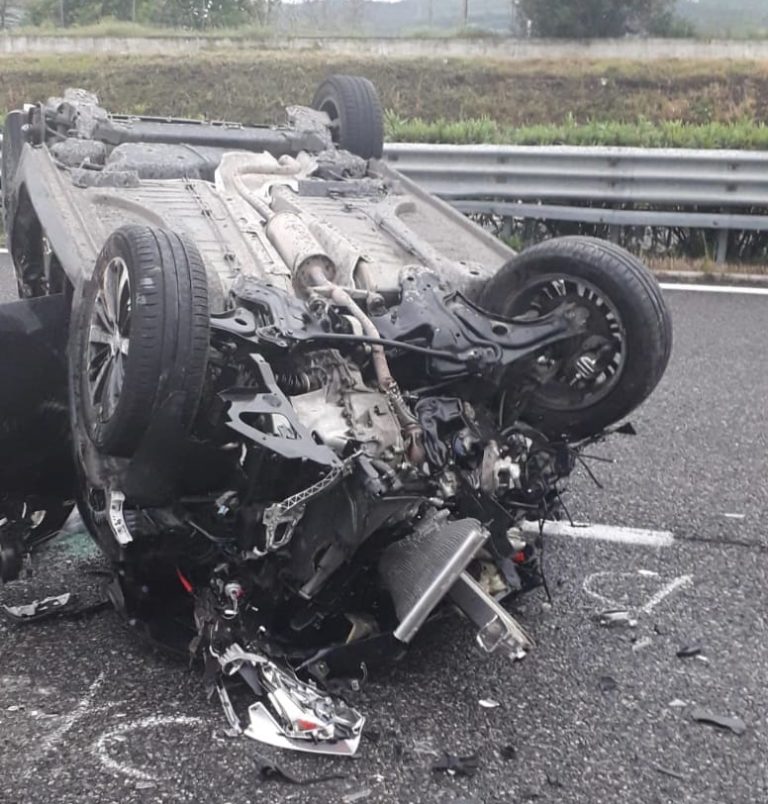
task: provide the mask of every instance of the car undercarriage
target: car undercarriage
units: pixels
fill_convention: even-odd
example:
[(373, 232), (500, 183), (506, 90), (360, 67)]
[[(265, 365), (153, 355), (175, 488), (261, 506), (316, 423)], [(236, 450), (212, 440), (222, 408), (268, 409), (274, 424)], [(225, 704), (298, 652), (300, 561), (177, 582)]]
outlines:
[[(383, 162), (381, 108), (373, 86), (364, 79), (334, 75), (320, 87), (311, 107), (291, 107), (285, 126), (266, 128), (110, 115), (82, 89), (10, 114), (5, 123), (2, 184), (5, 219), (21, 300), (0, 307), (1, 373), (8, 381), (0, 395), (0, 539), (3, 580), (14, 578), (28, 553), (56, 534), (74, 507), (115, 570), (109, 596), (116, 607), (152, 637), (200, 661), (207, 686), (221, 701), (231, 730), (277, 746), (335, 755), (356, 752), (365, 718), (345, 701), (339, 679), (360, 679), (374, 665), (399, 658), (428, 619), (451, 604), (475, 624), (480, 649), (521, 659), (534, 643), (508, 610), (508, 601), (542, 583), (540, 524), (563, 513), (562, 495), (585, 446), (606, 437), (652, 391), (664, 372), (671, 348), (671, 323), (656, 282), (644, 266), (616, 246), (585, 238), (563, 238), (517, 254)], [(237, 712), (228, 693), (236, 678), (257, 697), (246, 713)]]

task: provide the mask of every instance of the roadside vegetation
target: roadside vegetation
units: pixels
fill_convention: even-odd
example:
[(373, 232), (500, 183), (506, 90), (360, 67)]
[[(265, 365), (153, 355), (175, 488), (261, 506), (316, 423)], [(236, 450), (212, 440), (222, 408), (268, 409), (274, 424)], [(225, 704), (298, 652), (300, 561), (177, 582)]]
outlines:
[(602, 122), (598, 121), (579, 123), (573, 117), (560, 124), (539, 124), (516, 127), (504, 126), (489, 118), (467, 119), (461, 121), (408, 119), (389, 111), (386, 118), (387, 140), (394, 142), (465, 144), (611, 146), (662, 148), (768, 150), (768, 125), (750, 120), (693, 124), (678, 120), (655, 122), (642, 118), (633, 123)]
[(129, 113), (262, 122), (279, 119), (286, 104), (309, 101), (318, 83), (331, 72), (357, 73), (375, 80), (389, 114), (390, 137), (428, 141), (601, 144), (763, 148), (767, 142), (764, 122), (768, 105), (768, 64), (749, 62), (527, 62), (515, 63), (452, 59), (374, 59), (333, 56), (320, 52), (270, 51), (257, 43), (245, 50), (164, 56), (40, 55), (0, 57), (0, 112), (60, 93), (67, 85), (94, 89), (107, 107)]

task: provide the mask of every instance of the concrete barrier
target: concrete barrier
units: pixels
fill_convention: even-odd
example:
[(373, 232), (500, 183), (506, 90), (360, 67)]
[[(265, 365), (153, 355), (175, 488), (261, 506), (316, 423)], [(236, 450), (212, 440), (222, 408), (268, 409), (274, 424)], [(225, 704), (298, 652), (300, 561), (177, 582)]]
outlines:
[(0, 54), (80, 53), (139, 54), (181, 54), (212, 50), (268, 50), (313, 51), (343, 56), (402, 58), (479, 58), (503, 61), (546, 60), (597, 60), (617, 58), (642, 61), (670, 59), (703, 60), (768, 60), (768, 41), (668, 39), (649, 39), (633, 38), (579, 41), (575, 40), (525, 40), (501, 37), (462, 39), (288, 37), (259, 40), (216, 37), (115, 37), (39, 36), (0, 34)]

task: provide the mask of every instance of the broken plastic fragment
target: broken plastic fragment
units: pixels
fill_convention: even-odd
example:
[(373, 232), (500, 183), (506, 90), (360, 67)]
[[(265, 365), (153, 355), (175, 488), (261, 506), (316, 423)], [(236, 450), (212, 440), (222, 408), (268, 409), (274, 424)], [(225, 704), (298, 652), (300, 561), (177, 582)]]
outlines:
[(366, 788), (349, 793), (341, 797), (342, 804), (352, 804), (366, 798), (371, 795), (371, 789)]
[(703, 652), (702, 646), (698, 644), (692, 644), (688, 645), (685, 645), (678, 650), (676, 654), (678, 658), (689, 658), (697, 656)]
[(220, 677), (215, 685), (232, 733), (242, 732), (246, 736), (273, 746), (312, 753), (336, 755), (353, 755), (358, 748), (365, 719), (362, 715), (340, 699), (318, 689), (315, 684), (301, 681), (293, 671), (279, 666), (259, 653), (243, 649), (235, 642), (215, 658), (225, 677), (238, 673), (261, 698), (248, 709), (249, 721), (244, 731)]
[(651, 637), (645, 637), (638, 640), (633, 644), (632, 651), (634, 652), (638, 652), (646, 648), (651, 646), (653, 643)]
[(509, 761), (516, 759), (517, 755), (517, 750), (515, 746), (511, 744), (503, 746), (498, 750), (502, 759)]
[(499, 707), (500, 703), (492, 699), (480, 699), (479, 704), (482, 708), (489, 709), (494, 709)]
[(679, 773), (675, 771), (662, 766), (654, 764), (652, 765), (653, 769), (662, 774), (682, 781), (687, 781), (687, 777), (683, 774)]
[(605, 627), (620, 627), (627, 626), (633, 628), (638, 624), (637, 620), (633, 618), (628, 610), (610, 610), (598, 613), (595, 618), (599, 624)]
[(746, 732), (747, 727), (744, 721), (738, 717), (721, 716), (708, 711), (700, 707), (696, 707), (691, 713), (692, 719), (696, 721), (731, 731), (735, 734), (741, 736)]
[(259, 769), (260, 778), (264, 781), (270, 781), (274, 780), (296, 785), (303, 786), (335, 780), (347, 778), (346, 774), (338, 773), (327, 774), (315, 777), (305, 778), (300, 778), (296, 776), (277, 763), (257, 754), (256, 759)]
[(17, 623), (22, 623), (38, 621), (51, 616), (57, 615), (73, 608), (78, 598), (73, 593), (65, 593), (61, 595), (49, 597), (40, 600), (36, 600), (29, 604), (17, 606), (1, 606), (2, 610), (6, 617)]
[(601, 676), (599, 680), (600, 689), (604, 692), (608, 692), (616, 690), (618, 687), (618, 683), (613, 677), (605, 675), (607, 676)]

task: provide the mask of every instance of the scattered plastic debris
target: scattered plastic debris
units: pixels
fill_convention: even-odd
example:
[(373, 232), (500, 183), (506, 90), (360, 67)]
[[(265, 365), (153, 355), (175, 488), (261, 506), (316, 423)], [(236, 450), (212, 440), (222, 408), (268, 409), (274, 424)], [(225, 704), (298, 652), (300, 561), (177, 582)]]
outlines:
[(669, 707), (674, 708), (684, 708), (689, 705), (686, 701), (679, 699), (673, 699), (668, 705)]
[(645, 637), (638, 640), (633, 644), (632, 649), (633, 652), (638, 652), (652, 645), (654, 641), (649, 637)]
[(561, 788), (565, 786), (562, 781), (559, 777), (554, 774), (547, 772), (546, 777), (548, 784), (554, 787)]
[(653, 764), (651, 767), (659, 773), (677, 779), (681, 781), (687, 781), (688, 777), (680, 773), (673, 770), (657, 764)]
[(710, 662), (709, 658), (703, 655), (695, 655), (694, 659), (700, 662), (705, 664), (709, 664)]
[(473, 754), (461, 757), (444, 752), (443, 755), (432, 767), (433, 772), (446, 772), (452, 776), (460, 776), (473, 777), (477, 772), (479, 768), (479, 758), (477, 754)]
[(497, 708), (501, 705), (498, 701), (491, 699), (480, 699), (479, 704), (482, 708), (489, 709), (493, 709)]
[(629, 610), (609, 610), (598, 613), (595, 618), (599, 625), (606, 627), (622, 627), (626, 626), (632, 628), (636, 627), (638, 623), (637, 619), (633, 618)]
[(506, 761), (510, 761), (516, 759), (517, 755), (517, 750), (515, 746), (511, 744), (507, 744), (499, 749), (499, 753), (501, 758)]
[(694, 643), (687, 645), (685, 645), (678, 650), (676, 654), (678, 658), (690, 658), (699, 656), (703, 651), (703, 647), (699, 644)]
[(737, 520), (742, 520), (746, 518), (746, 514), (732, 513), (724, 513), (723, 515), (725, 518)]
[(599, 678), (599, 684), (601, 691), (605, 692), (609, 692), (614, 691), (619, 687), (618, 682), (613, 677), (605, 675)]
[(371, 789), (365, 788), (360, 790), (349, 793), (341, 797), (342, 804), (354, 804), (359, 801), (364, 799), (371, 795)]
[(153, 789), (157, 787), (157, 783), (150, 781), (138, 781), (135, 785), (135, 790), (146, 790)]
[(697, 707), (691, 711), (691, 717), (695, 721), (714, 726), (721, 729), (728, 730), (739, 736), (743, 735), (746, 731), (747, 727), (744, 721), (738, 717), (721, 716), (708, 711), (700, 707)]
[(348, 775), (341, 773), (331, 773), (315, 777), (301, 779), (290, 772), (277, 763), (270, 760), (256, 753), (255, 758), (258, 768), (261, 781), (279, 781), (295, 785), (304, 786), (336, 780), (346, 779)]
[(638, 574), (644, 577), (660, 577), (659, 573), (654, 571), (643, 569), (638, 569)]

